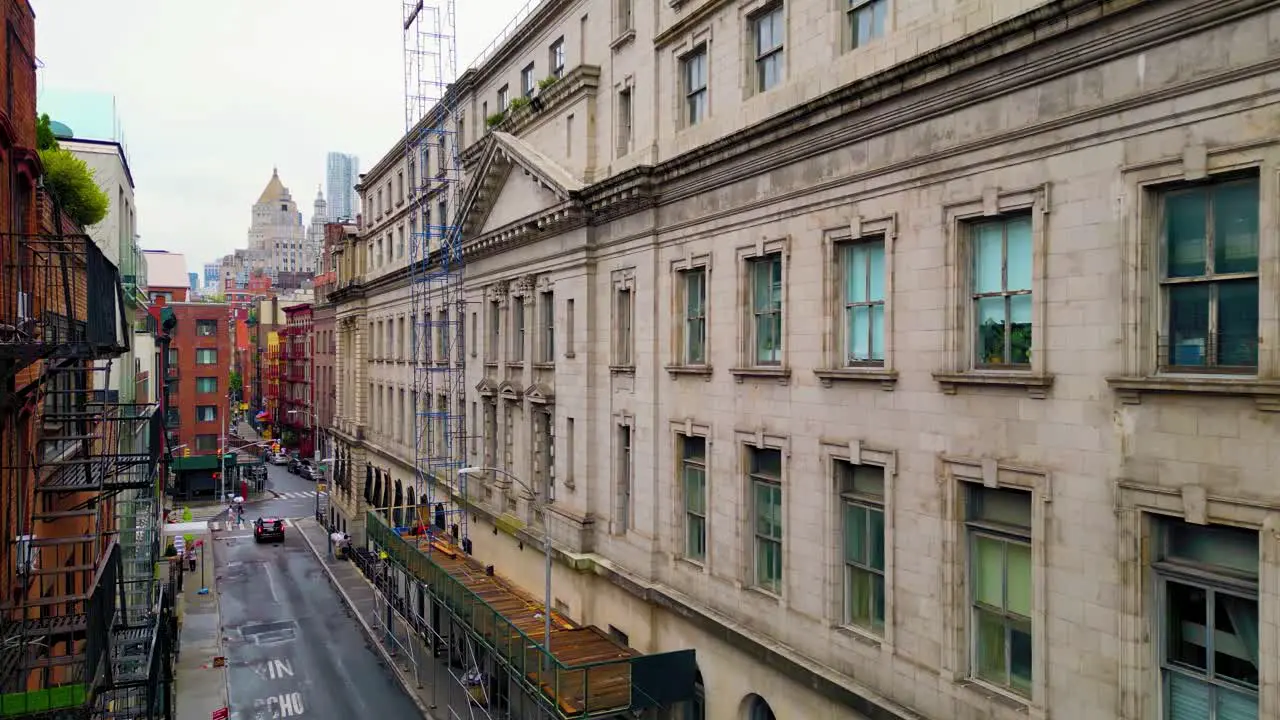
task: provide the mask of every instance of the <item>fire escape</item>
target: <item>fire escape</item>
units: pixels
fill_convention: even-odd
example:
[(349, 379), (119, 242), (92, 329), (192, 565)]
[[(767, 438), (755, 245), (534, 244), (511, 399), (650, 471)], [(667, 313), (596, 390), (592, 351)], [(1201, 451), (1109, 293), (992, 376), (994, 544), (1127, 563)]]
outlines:
[(119, 273), (90, 239), (44, 203), (44, 233), (0, 234), (0, 491), (4, 495), (0, 551), (0, 718), (169, 718), (172, 598), (153, 578), (159, 553), (153, 518), (137, 518), (138, 507), (150, 513), (155, 507), (135, 501), (157, 490), (156, 471), (165, 426), (153, 406), (122, 403), (107, 386), (113, 361), (127, 351), (132, 332), (123, 315), (124, 301)]

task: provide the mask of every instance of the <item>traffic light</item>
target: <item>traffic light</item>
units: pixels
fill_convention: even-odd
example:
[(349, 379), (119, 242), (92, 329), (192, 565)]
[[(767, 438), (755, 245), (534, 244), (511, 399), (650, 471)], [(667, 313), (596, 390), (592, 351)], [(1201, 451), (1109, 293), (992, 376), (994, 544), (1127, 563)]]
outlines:
[(272, 450), (272, 452), (277, 453), (281, 452), (281, 446), (277, 443), (276, 443), (271, 446)]
[(212, 475), (212, 479), (215, 480), (220, 480), (222, 474), (218, 472), (214, 472)]
[(184, 448), (183, 449), (183, 457), (186, 458), (191, 456), (191, 449), (188, 447)]

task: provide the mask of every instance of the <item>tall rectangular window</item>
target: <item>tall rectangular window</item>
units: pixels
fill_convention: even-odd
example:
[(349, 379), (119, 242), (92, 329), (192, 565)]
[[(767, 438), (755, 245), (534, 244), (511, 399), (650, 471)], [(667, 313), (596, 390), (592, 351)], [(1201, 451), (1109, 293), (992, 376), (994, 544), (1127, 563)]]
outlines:
[(1032, 628), (1031, 619), (1033, 591), (1031, 548), (1032, 535), (1031, 493), (1023, 491), (989, 488), (979, 485), (967, 485), (966, 528), (969, 557), (971, 673), (977, 678), (1028, 696), (1032, 690)]
[(523, 297), (517, 297), (512, 299), (512, 323), (511, 358), (513, 362), (523, 362), (524, 358), (525, 328), (525, 305)]
[(497, 450), (498, 429), (497, 424), (497, 400), (493, 398), (484, 399), (484, 418), (483, 422), (484, 434), (484, 456), (483, 461), (486, 466), (496, 466), (498, 461)]
[(502, 315), (500, 301), (494, 300), (489, 303), (488, 332), (489, 341), (486, 354), (488, 362), (497, 362), (500, 347), (501, 327)]
[(841, 502), (844, 612), (843, 622), (879, 633), (883, 632), (885, 617), (885, 571), (884, 468), (836, 461), (836, 470)]
[(752, 354), (750, 360), (758, 366), (781, 365), (783, 348), (782, 295), (782, 258), (780, 253), (772, 253), (749, 261), (751, 322), (750, 329)]
[(208, 434), (203, 435), (196, 435), (194, 439), (194, 450), (199, 451), (218, 451), (218, 435)]
[(634, 306), (631, 288), (618, 288), (615, 292), (615, 316), (614, 320), (615, 332), (614, 345), (615, 343), (614, 366), (629, 367), (634, 365), (633, 351), (634, 346), (633, 335)]
[(575, 302), (573, 298), (566, 300), (565, 343), (565, 354), (570, 357), (574, 355), (574, 338), (576, 318), (575, 315)]
[(854, 49), (862, 47), (884, 36), (889, 6), (889, 0), (848, 0), (848, 8), (846, 12), (849, 49)]
[(563, 77), (565, 65), (565, 49), (564, 38), (562, 36), (552, 43), (549, 49), (549, 63), (551, 70), (551, 76), (557, 78)]
[(210, 405), (208, 406), (197, 406), (196, 411), (196, 418), (197, 422), (212, 422), (217, 420), (217, 406)]
[(497, 106), (498, 112), (504, 112), (508, 106), (508, 97), (509, 91), (507, 85), (504, 85), (497, 90)]
[(885, 273), (885, 247), (883, 241), (851, 243), (841, 246), (840, 261), (844, 314), (843, 325), (844, 366), (879, 365), (884, 363), (885, 301), (884, 287)]
[(702, 563), (706, 560), (707, 530), (706, 441), (704, 437), (687, 435), (680, 436), (681, 464), (681, 479), (683, 495), (684, 521), (684, 557)]
[(1165, 369), (1208, 370), (1248, 372), (1257, 368), (1259, 324), (1259, 179), (1254, 177), (1201, 184), (1169, 191), (1162, 195), (1163, 253), (1163, 276), (1161, 282), (1164, 297), (1165, 333), (1160, 362)]
[(755, 586), (772, 593), (780, 595), (782, 591), (783, 575), (782, 459), (780, 450), (769, 448), (748, 448), (748, 459), (754, 565), (753, 582)]
[(1172, 519), (1162, 519), (1157, 528), (1157, 546), (1153, 563), (1158, 585), (1158, 622), (1154, 624), (1160, 637), (1162, 681), (1167, 720), (1257, 720), (1259, 713), (1260, 664), (1259, 569), (1259, 540), (1256, 532), (1222, 526), (1199, 526)]
[(536, 86), (536, 80), (534, 76), (535, 68), (534, 63), (530, 63), (521, 70), (521, 90), (524, 97), (531, 97)]
[(633, 114), (632, 93), (631, 87), (619, 91), (617, 98), (617, 110), (618, 114), (617, 123), (617, 144), (616, 153), (617, 157), (622, 157), (629, 153), (632, 139)]
[(201, 365), (211, 365), (217, 363), (217, 350), (209, 348), (196, 349), (196, 364)]
[(754, 41), (754, 54), (755, 88), (757, 92), (765, 92), (777, 86), (784, 78), (784, 44), (785, 30), (784, 9), (780, 4), (756, 16), (751, 22)]
[(707, 56), (707, 48), (705, 44), (698, 47), (685, 56), (682, 61), (683, 69), (683, 83), (685, 95), (685, 123), (689, 126), (697, 125), (706, 117), (708, 109)]
[(617, 495), (616, 528), (619, 533), (624, 533), (630, 528), (632, 486), (633, 480), (633, 460), (632, 449), (633, 431), (631, 425), (619, 424), (616, 431)]
[(975, 329), (975, 362), (978, 367), (1027, 367), (1031, 360), (1032, 332), (1032, 260), (1033, 254), (1032, 221), (1030, 215), (1016, 215), (973, 224), (971, 231), (973, 316)]
[(196, 380), (196, 393), (216, 393), (218, 389), (218, 379), (215, 377), (198, 377)]
[(706, 301), (707, 297), (707, 274), (705, 268), (695, 268), (681, 272), (679, 278), (682, 288), (683, 319), (682, 338), (682, 363), (691, 366), (706, 365), (707, 361), (706, 345), (707, 333)]
[(542, 292), (540, 299), (540, 306), (542, 317), (541, 327), (540, 362), (551, 363), (555, 361), (555, 304), (553, 292)]
[(167, 351), (167, 364), (169, 368), (176, 369), (179, 363), (179, 354), (178, 349), (174, 348)]
[(217, 329), (217, 320), (209, 319), (205, 320), (196, 320), (196, 335), (204, 337), (212, 336), (216, 335)]
[(616, 35), (619, 36), (633, 29), (633, 0), (614, 0), (615, 4), (615, 13)]

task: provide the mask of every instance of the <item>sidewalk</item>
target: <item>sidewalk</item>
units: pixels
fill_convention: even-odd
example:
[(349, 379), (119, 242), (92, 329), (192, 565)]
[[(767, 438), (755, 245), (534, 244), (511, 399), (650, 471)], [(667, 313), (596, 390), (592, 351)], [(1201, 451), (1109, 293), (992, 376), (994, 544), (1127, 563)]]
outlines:
[[(196, 571), (186, 573), (178, 606), (180, 622), (179, 655), (175, 664), (176, 720), (207, 720), (215, 710), (227, 706), (227, 670), (213, 667), (214, 658), (223, 655), (220, 611), (218, 605), (212, 535), (207, 529), (203, 534), (195, 532), (195, 539), (204, 541), (203, 554), (198, 551)], [(204, 564), (204, 582), (208, 583), (209, 593), (200, 595), (202, 564)]]
[[(315, 519), (304, 519), (291, 522), (325, 569), (328, 578), (353, 614), (387, 666), (393, 669), (398, 681), (428, 720), (441, 720), (452, 717), (449, 708), (464, 709), (468, 707), (468, 697), (446, 665), (431, 656), (421, 639), (401, 625), (396, 634), (401, 643), (413, 643), (412, 657), (405, 654), (399, 645), (387, 642), (386, 634), (375, 615), (374, 588), (355, 565), (348, 561), (331, 559), (328, 554), (328, 533)], [(415, 679), (414, 658), (419, 664)]]

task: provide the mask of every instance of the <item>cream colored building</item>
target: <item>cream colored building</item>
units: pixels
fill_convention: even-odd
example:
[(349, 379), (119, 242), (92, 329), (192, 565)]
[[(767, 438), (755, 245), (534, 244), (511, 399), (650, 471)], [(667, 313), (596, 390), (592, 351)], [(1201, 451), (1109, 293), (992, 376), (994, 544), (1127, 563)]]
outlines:
[[(574, 618), (616, 631), (641, 653), (695, 647), (705, 716), (713, 720), (890, 718), (1127, 720), (1280, 718), (1280, 442), (1280, 305), (1280, 8), (1253, 0), (868, 2), (546, 0), (509, 39), (461, 78), (467, 184), (460, 206), (467, 251), (467, 461), (555, 486), (547, 524), (557, 548), (555, 604)], [(365, 295), (340, 306), (339, 424), (359, 458), (410, 484), (410, 455), (398, 438), (399, 388), (411, 367), (395, 353), (404, 286), (373, 290), (400, 211), (387, 205), (343, 260)], [(475, 555), (540, 595), (539, 520), (520, 491), (473, 480)], [(366, 210), (396, 174), (394, 149), (361, 189)], [(531, 523), (515, 537), (488, 531), (503, 514)]]

